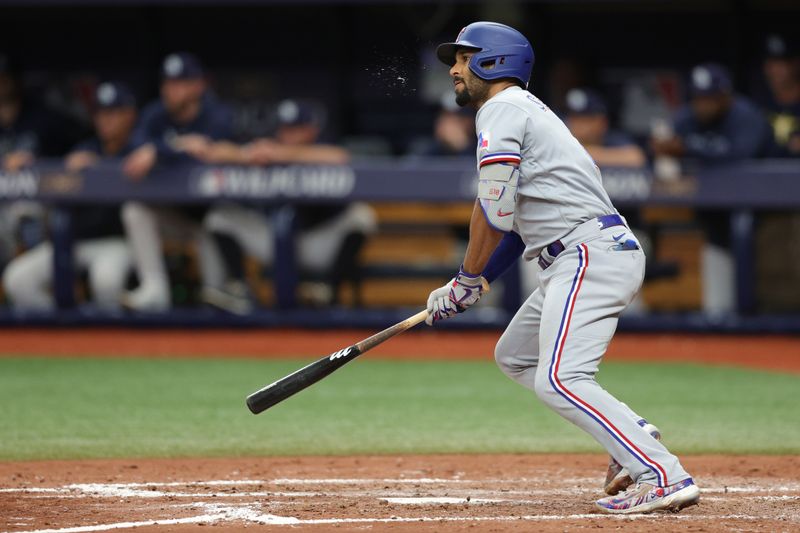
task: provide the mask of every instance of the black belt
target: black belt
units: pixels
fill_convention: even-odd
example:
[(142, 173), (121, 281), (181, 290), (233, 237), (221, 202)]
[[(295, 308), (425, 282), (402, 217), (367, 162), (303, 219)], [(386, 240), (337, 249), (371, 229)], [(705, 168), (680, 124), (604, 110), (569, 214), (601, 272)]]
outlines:
[[(624, 218), (617, 214), (598, 216), (597, 221), (601, 230), (616, 226), (625, 226)], [(546, 246), (547, 253), (554, 259), (565, 250), (565, 246), (560, 239)], [(540, 253), (538, 260), (540, 266), (543, 270), (549, 267), (551, 263), (544, 259)]]

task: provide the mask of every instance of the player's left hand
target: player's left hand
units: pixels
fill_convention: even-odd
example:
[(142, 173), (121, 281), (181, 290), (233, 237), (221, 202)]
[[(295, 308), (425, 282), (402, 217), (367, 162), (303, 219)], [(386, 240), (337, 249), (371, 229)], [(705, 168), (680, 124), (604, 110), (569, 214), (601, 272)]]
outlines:
[(130, 178), (137, 181), (143, 179), (150, 171), (156, 163), (157, 155), (156, 147), (153, 144), (149, 143), (141, 146), (129, 154), (123, 161), (123, 172)]
[(437, 321), (451, 317), (464, 311), (479, 300), (488, 285), (482, 276), (469, 274), (460, 269), (456, 277), (445, 285), (431, 292), (427, 302), (428, 316), (426, 320), (427, 325), (432, 325)]
[(177, 151), (181, 151), (203, 162), (208, 162), (208, 156), (212, 143), (210, 139), (204, 135), (194, 134), (186, 134), (175, 137), (172, 141), (172, 145)]

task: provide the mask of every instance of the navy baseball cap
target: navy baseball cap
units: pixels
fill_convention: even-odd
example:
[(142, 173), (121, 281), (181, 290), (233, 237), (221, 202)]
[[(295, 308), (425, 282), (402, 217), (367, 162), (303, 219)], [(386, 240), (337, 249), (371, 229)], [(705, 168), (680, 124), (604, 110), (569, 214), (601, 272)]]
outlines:
[(196, 79), (204, 77), (204, 70), (202, 64), (196, 56), (187, 52), (177, 52), (168, 55), (164, 60), (162, 64), (161, 73), (162, 79)]
[(783, 59), (788, 59), (797, 57), (800, 55), (794, 42), (790, 39), (778, 34), (772, 34), (767, 36), (764, 43), (764, 54), (766, 58)]
[(732, 81), (727, 69), (718, 64), (708, 63), (699, 65), (693, 68), (690, 77), (690, 91), (692, 96), (704, 96), (724, 94), (732, 91)]
[(574, 115), (605, 115), (608, 111), (604, 100), (600, 94), (590, 89), (577, 88), (569, 90), (566, 96), (566, 105), (568, 113)]
[(278, 126), (313, 125), (319, 125), (320, 119), (317, 111), (311, 104), (297, 100), (291, 99), (287, 99), (280, 102), (276, 109), (276, 119)]
[(103, 82), (96, 88), (95, 99), (96, 109), (109, 109), (129, 107), (136, 107), (136, 100), (134, 94), (126, 85), (120, 82)]

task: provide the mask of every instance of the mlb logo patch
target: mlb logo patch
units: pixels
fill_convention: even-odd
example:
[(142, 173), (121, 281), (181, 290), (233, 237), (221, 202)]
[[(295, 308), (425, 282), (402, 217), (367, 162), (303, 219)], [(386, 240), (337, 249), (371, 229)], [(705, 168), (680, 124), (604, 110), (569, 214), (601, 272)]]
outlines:
[(490, 135), (488, 131), (481, 131), (478, 136), (478, 149), (482, 151), (484, 150), (488, 150), (490, 141)]

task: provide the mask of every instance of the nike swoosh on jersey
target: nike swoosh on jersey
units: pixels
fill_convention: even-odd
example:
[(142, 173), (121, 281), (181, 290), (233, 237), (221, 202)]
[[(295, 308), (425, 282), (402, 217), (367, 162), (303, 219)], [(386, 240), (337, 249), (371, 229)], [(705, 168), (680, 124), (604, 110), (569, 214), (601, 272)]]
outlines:
[(623, 233), (617, 236), (612, 236), (612, 237), (614, 241), (618, 241), (627, 233)]
[(497, 215), (499, 217), (505, 217), (513, 214), (513, 211), (509, 212), (503, 212), (499, 209), (498, 208)]

